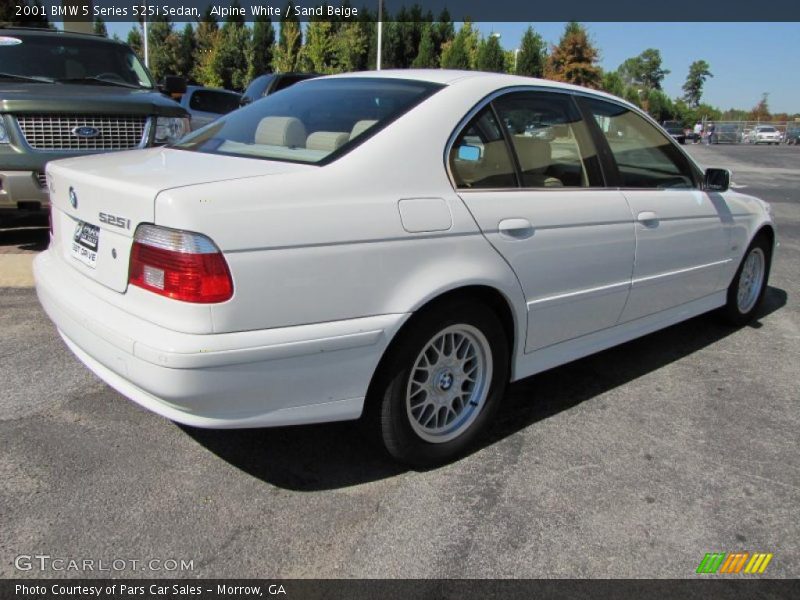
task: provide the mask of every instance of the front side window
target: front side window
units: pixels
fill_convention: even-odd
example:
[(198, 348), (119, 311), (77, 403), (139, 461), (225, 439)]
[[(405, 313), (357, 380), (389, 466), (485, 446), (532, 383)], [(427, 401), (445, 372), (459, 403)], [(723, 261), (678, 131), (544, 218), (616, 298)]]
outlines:
[(668, 189), (695, 188), (697, 184), (696, 177), (689, 161), (665, 134), (639, 115), (622, 105), (591, 98), (584, 100), (607, 142), (618, 168), (622, 187)]
[(502, 130), (493, 113), (488, 105), (473, 118), (456, 139), (450, 152), (449, 163), (457, 187), (482, 189), (493, 188), (517, 188), (517, 180), (514, 166)]
[(191, 151), (314, 164), (322, 164), (340, 156), (384, 127), (440, 89), (440, 85), (418, 81), (377, 78), (331, 78), (305, 81), (249, 105), (224, 117), (186, 137), (173, 147)]
[(588, 187), (592, 185), (602, 185), (602, 178), (599, 172), (599, 164), (587, 129), (570, 97), (564, 94), (541, 92), (516, 92), (502, 96), (494, 101), (495, 110), (506, 129), (518, 161), (522, 187)]

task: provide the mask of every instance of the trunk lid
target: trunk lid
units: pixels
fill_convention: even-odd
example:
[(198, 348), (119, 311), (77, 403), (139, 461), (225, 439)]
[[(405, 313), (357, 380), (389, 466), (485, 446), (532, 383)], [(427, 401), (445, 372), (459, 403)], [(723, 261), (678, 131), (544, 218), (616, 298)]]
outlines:
[(155, 198), (161, 191), (183, 186), (281, 173), (297, 169), (299, 165), (159, 148), (58, 160), (47, 165), (47, 176), (50, 193), (53, 234), (52, 249), (60, 254), (66, 263), (86, 276), (118, 292), (123, 292), (127, 289), (129, 261), (134, 232), (139, 223), (155, 223)]

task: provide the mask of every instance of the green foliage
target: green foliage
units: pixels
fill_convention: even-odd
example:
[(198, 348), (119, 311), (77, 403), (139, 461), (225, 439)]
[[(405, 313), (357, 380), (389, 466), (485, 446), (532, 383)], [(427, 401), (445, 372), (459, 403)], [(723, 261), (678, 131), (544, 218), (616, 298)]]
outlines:
[(98, 35), (101, 35), (108, 38), (108, 33), (107, 28), (105, 23), (101, 17), (97, 16), (93, 22), (93, 32)]
[(546, 46), (542, 37), (529, 26), (526, 30), (522, 37), (518, 54), (516, 60), (516, 74), (525, 76), (536, 77), (542, 77), (544, 72), (544, 67), (547, 55)]
[(159, 17), (150, 21), (148, 30), (149, 56), (150, 60), (149, 67), (152, 74), (156, 81), (160, 83), (166, 75), (174, 75), (177, 71), (177, 41), (173, 33), (173, 26), (167, 17)]
[(215, 16), (210, 13), (210, 6), (195, 29), (195, 45), (192, 75), (192, 79), (203, 85), (211, 85), (210, 80), (213, 76), (210, 69), (210, 64), (212, 60), (219, 32), (218, 24)]
[(309, 22), (306, 31), (306, 41), (302, 51), (302, 58), (304, 69), (320, 73), (328, 73), (332, 72), (333, 52), (334, 38), (332, 34), (332, 23), (328, 21), (319, 21), (316, 20)]
[(476, 70), (491, 72), (505, 72), (505, 56), (499, 42), (498, 37), (494, 35), (490, 35), (487, 39), (482, 39), (479, 43), (475, 64)]
[(691, 63), (686, 80), (682, 88), (684, 91), (684, 99), (688, 105), (695, 107), (699, 106), (703, 88), (705, 82), (709, 77), (713, 77), (708, 63), (702, 59)]
[(179, 36), (176, 59), (176, 73), (181, 76), (187, 79), (191, 79), (194, 67), (195, 45), (195, 40), (194, 29), (190, 23), (186, 23), (183, 30)]
[(601, 87), (602, 79), (602, 73), (598, 64), (599, 52), (592, 44), (585, 28), (576, 22), (570, 22), (566, 26), (558, 45), (554, 46), (546, 61), (544, 75), (549, 79), (583, 86), (596, 89)]
[(662, 90), (661, 84), (666, 75), (670, 73), (670, 71), (662, 67), (662, 60), (659, 49), (648, 48), (636, 57), (630, 58), (623, 62), (618, 69), (618, 72), (625, 85), (633, 86), (649, 90)]
[(473, 55), (477, 53), (477, 32), (473, 30), (472, 24), (467, 21), (463, 25), (452, 41), (442, 45), (441, 67), (447, 69), (471, 69), (474, 63)]
[(366, 61), (366, 54), (369, 44), (368, 36), (358, 22), (345, 22), (338, 29), (334, 38), (332, 48), (333, 57), (332, 72), (347, 72), (358, 70)]
[(607, 92), (622, 98), (626, 97), (625, 96), (626, 87), (624, 82), (618, 71), (610, 71), (603, 74), (602, 89)]
[(273, 67), (276, 72), (289, 72), (296, 71), (300, 62), (302, 45), (302, 32), (300, 24), (296, 16), (292, 15), (293, 9), (293, 5), (290, 1), (287, 11), (281, 18), (279, 30), (279, 40), (273, 55)]
[(206, 66), (206, 85), (212, 85), (228, 89), (243, 90), (249, 82), (250, 76), (250, 66), (251, 32), (240, 18), (227, 20), (219, 32), (209, 61)]
[(251, 42), (251, 58), (250, 73), (253, 78), (261, 75), (265, 73), (271, 72), (272, 68), (273, 51), (275, 42), (275, 32), (270, 18), (265, 16), (258, 16), (255, 20), (253, 27)]
[(132, 49), (136, 53), (139, 58), (143, 60), (143, 41), (141, 32), (138, 26), (135, 24), (127, 34), (126, 42)]
[[(42, 12), (42, 3), (38, 0), (23, 0), (16, 2), (12, 2), (8, 0), (0, 0), (0, 26), (4, 26), (13, 27), (13, 26), (43, 28), (51, 28), (50, 24), (46, 14), (40, 16), (38, 13)], [(16, 14), (16, 6), (19, 4), (35, 7), (38, 10), (32, 11), (38, 14), (19, 19)]]
[(412, 64), (413, 68), (436, 68), (439, 63), (436, 53), (436, 49), (434, 39), (434, 30), (432, 25), (427, 24), (423, 30), (417, 54)]

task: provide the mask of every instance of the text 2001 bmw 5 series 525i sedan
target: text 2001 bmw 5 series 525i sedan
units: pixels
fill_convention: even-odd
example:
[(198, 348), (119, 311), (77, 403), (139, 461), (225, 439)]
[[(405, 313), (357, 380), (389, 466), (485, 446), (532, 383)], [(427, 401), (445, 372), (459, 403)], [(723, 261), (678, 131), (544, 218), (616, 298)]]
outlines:
[(492, 419), (509, 380), (519, 379), (717, 308), (738, 324), (752, 318), (765, 292), (776, 235), (767, 204), (728, 189), (729, 172), (719, 169), (701, 170), (655, 122), (621, 99), (577, 87), (505, 75), (440, 71), (386, 71), (312, 79), (249, 105), (193, 133), (172, 147), (58, 161), (48, 166), (53, 232), (49, 249), (35, 260), (39, 299), (71, 350), (95, 373), (128, 398), (165, 417), (192, 426), (226, 428), (271, 426), (365, 418), (394, 458), (419, 465), (440, 463), (461, 454)]

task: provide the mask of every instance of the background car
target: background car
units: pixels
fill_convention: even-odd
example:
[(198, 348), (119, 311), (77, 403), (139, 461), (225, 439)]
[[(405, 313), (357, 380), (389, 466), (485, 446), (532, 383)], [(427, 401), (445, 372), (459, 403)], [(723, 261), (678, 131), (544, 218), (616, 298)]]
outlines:
[(715, 131), (710, 142), (715, 144), (722, 143), (739, 143), (740, 139), (739, 125), (727, 123), (716, 125)]
[(141, 148), (174, 142), (189, 130), (188, 111), (163, 94), (184, 92), (185, 81), (172, 77), (159, 89), (144, 66), (128, 45), (96, 35), (71, 33), (48, 29), (0, 28), (0, 173), (0, 208), (12, 213), (39, 210), (48, 206), (48, 192), (45, 171), (46, 162), (64, 157)]
[(181, 98), (180, 102), (190, 113), (192, 129), (197, 129), (240, 107), (241, 94), (219, 88), (211, 88), (199, 86), (187, 86), (186, 91)]
[(749, 143), (758, 144), (773, 144), (778, 145), (781, 141), (781, 134), (775, 127), (766, 125), (758, 125), (750, 133), (748, 139)]
[(255, 78), (248, 86), (241, 98), (240, 102), (242, 106), (249, 104), (256, 100), (291, 86), (298, 82), (309, 79), (319, 77), (319, 74), (313, 73), (273, 73), (271, 74), (265, 74)]
[(800, 144), (800, 127), (794, 126), (796, 127), (791, 127), (787, 128), (784, 142), (788, 145), (796, 145)]
[(681, 144), (685, 144), (686, 140), (686, 135), (685, 130), (682, 123), (678, 121), (665, 121), (663, 124), (664, 129), (677, 141)]

